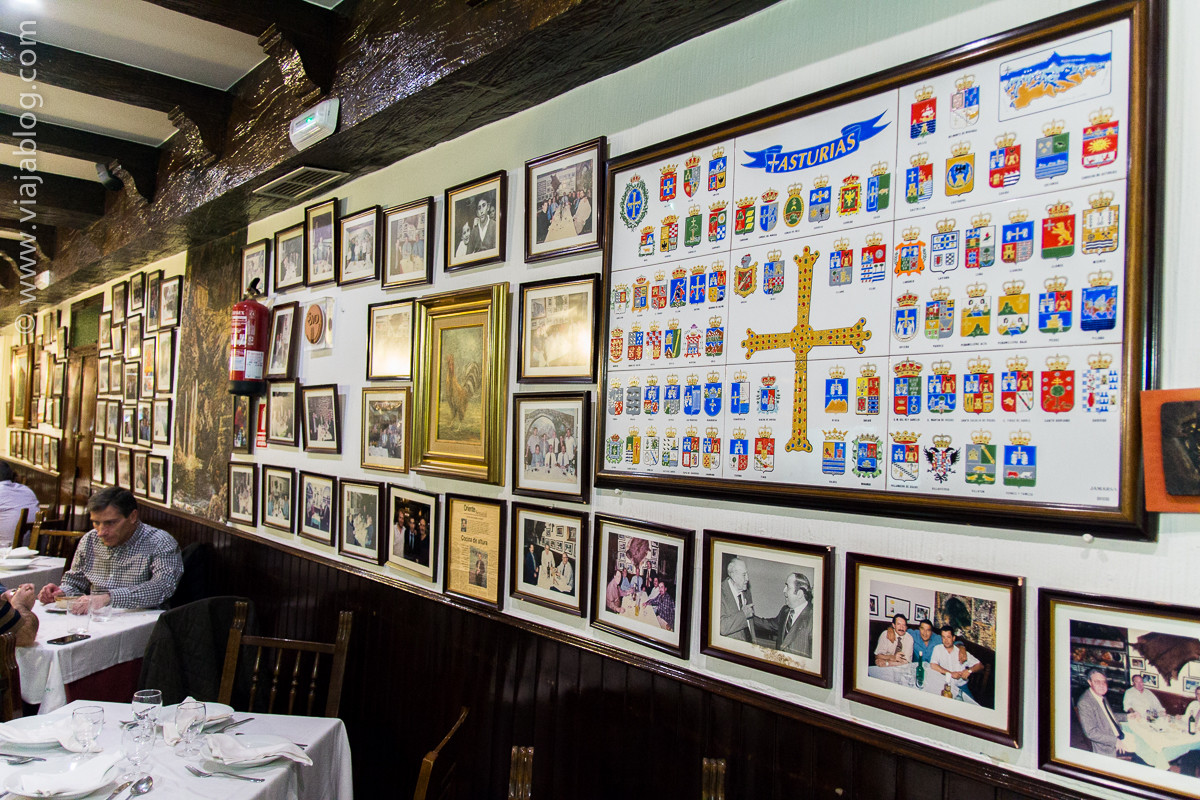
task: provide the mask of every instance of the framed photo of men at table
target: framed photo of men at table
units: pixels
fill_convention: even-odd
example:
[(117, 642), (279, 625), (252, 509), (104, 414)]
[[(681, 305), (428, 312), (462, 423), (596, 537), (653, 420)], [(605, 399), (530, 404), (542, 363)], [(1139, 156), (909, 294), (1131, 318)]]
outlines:
[(510, 573), (510, 594), (516, 598), (576, 616), (585, 616), (587, 586), (582, 566), (586, 563), (587, 515), (573, 510), (558, 509), (513, 502), (512, 507), (512, 523)]
[(1150, 798), (1200, 798), (1200, 684), (1189, 676), (1200, 674), (1200, 609), (1196, 608), (1070, 593), (1043, 588), (1039, 593), (1039, 764), (1045, 770)]
[[(849, 553), (847, 557), (846, 617), (843, 691), (845, 698), (1013, 747), (1020, 747), (1022, 636), (1024, 578)], [(910, 618), (901, 608), (928, 607), (929, 618)], [(871, 606), (871, 597), (889, 597), (882, 609)], [(895, 613), (885, 616), (889, 606)]]

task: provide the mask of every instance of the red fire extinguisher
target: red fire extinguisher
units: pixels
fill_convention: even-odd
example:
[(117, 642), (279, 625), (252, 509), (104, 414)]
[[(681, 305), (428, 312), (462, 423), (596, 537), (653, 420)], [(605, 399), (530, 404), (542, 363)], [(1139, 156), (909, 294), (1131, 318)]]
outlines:
[(269, 309), (255, 299), (259, 296), (256, 278), (251, 284), (242, 300), (234, 305), (232, 310), (230, 368), (230, 395), (262, 395), (265, 390), (264, 372), (269, 335)]

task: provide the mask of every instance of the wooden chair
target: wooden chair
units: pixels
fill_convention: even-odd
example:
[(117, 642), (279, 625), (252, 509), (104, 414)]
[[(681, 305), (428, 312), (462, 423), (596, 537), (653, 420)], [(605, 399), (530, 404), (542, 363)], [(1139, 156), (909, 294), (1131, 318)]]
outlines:
[(532, 782), (532, 764), (534, 751), (534, 747), (527, 747), (513, 746), (511, 753), (510, 772), (508, 796), (508, 800), (531, 800), (532, 796), (531, 788)]
[(458, 756), (462, 746), (463, 736), (454, 737), (463, 725), (469, 713), (469, 708), (463, 707), (456, 721), (436, 748), (427, 753), (423, 759), (414, 795), (414, 800), (444, 800), (451, 797), (457, 777), (456, 770)]
[(65, 558), (69, 567), (84, 532), (72, 531), (62, 529), (57, 526), (64, 524), (62, 520), (45, 520), (45, 511), (39, 511), (36, 516), (31, 535), (29, 546), (33, 549), (38, 550), (41, 555)]
[[(317, 694), (322, 653), (331, 655), (324, 717), (337, 717), (339, 708), (353, 614), (349, 611), (340, 611), (336, 640), (332, 643), (244, 635), (248, 606), (244, 600), (236, 603), (233, 624), (229, 634), (218, 701), (227, 705), (232, 701), (239, 657), (243, 646), (256, 648), (250, 680), (247, 710), (274, 713), (276, 698), (285, 692), (288, 696), (286, 714), (301, 713), (312, 716)], [(264, 665), (264, 649), (275, 650), (274, 659), (268, 654), (266, 668), (270, 670), (269, 695), (265, 703), (255, 704)], [(296, 711), (296, 701), (301, 691), (302, 669), (306, 654), (312, 654), (311, 671), (308, 675), (307, 700), (304, 710)], [(285, 686), (281, 686), (281, 676), (284, 672), (285, 654), (291, 654), (290, 680), (284, 677)]]
[(23, 716), (19, 668), (16, 659), (16, 632), (10, 631), (0, 635), (0, 722), (6, 722)]
[(702, 800), (725, 800), (725, 785), (726, 759), (716, 759), (704, 758), (702, 762)]
[(28, 519), (29, 513), (27, 508), (21, 510), (20, 516), (14, 531), (12, 539), (9, 547), (16, 548), (20, 546), (24, 533), (32, 531), (32, 522)]

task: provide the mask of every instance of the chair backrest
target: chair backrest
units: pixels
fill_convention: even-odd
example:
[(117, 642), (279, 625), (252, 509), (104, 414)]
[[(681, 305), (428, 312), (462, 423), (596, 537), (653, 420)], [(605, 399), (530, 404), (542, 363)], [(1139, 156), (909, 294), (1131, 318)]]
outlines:
[(533, 747), (514, 746), (511, 751), (510, 772), (508, 794), (508, 800), (532, 800), (532, 766), (534, 751)]
[[(336, 640), (329, 643), (245, 635), (245, 629), (248, 605), (240, 600), (235, 607), (235, 614), (228, 640), (218, 701), (227, 704), (231, 704), (239, 659), (243, 647), (255, 648), (250, 684), (247, 710), (275, 713), (276, 697), (287, 694), (286, 714), (300, 713), (313, 716), (320, 671), (321, 655), (331, 655), (324, 717), (337, 717), (339, 708), (353, 614), (349, 611), (340, 611)], [(296, 711), (296, 701), (301, 696), (302, 664), (311, 653), (311, 670), (307, 670), (307, 700), (302, 711)], [(264, 701), (259, 695), (264, 670), (269, 671), (269, 693)], [(290, 662), (291, 670), (284, 667)], [(268, 651), (264, 662), (264, 650)]]
[(16, 631), (10, 631), (0, 635), (0, 722), (6, 722), (23, 716), (19, 668), (16, 659)]
[(726, 759), (704, 758), (702, 762), (702, 800), (725, 800), (725, 789)]
[(211, 562), (212, 547), (204, 542), (192, 542), (184, 547), (181, 554), (183, 573), (175, 591), (165, 604), (168, 609), (173, 609), (210, 597), (209, 567)]
[(457, 719), (440, 743), (423, 758), (414, 795), (414, 800), (443, 800), (450, 797), (455, 785), (458, 756), (464, 737), (455, 735), (463, 725), (469, 713), (469, 708), (463, 707)]
[(28, 518), (29, 515), (28, 508), (21, 509), (19, 518), (14, 530), (12, 539), (9, 546), (13, 548), (20, 547), (23, 538), (23, 534), (32, 530), (32, 523)]
[(84, 532), (64, 530), (56, 526), (64, 524), (63, 520), (45, 520), (45, 511), (39, 511), (35, 519), (30, 540), (30, 547), (39, 551), (42, 555), (65, 558), (69, 567), (80, 540), (84, 536)]

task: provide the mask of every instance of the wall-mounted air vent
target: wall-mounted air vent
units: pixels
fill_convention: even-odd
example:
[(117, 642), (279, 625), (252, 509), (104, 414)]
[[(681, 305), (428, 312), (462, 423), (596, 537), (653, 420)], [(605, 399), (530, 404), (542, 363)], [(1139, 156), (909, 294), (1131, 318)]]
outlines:
[(308, 167), (301, 167), (261, 187), (253, 190), (253, 194), (291, 201), (296, 201), (346, 176), (345, 172)]

